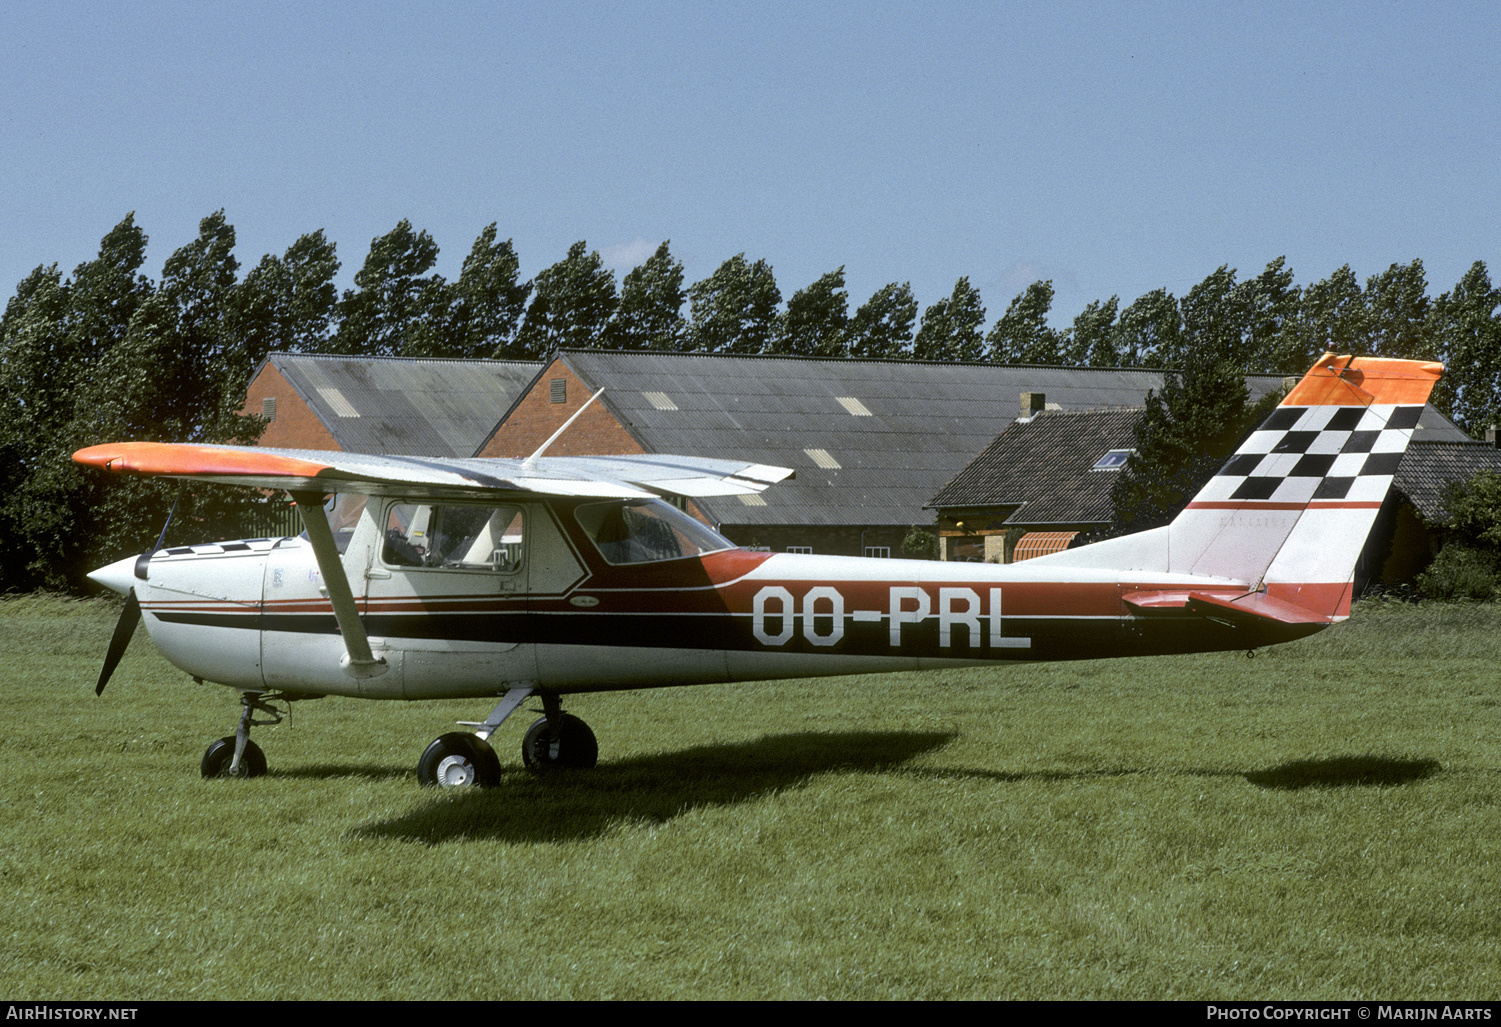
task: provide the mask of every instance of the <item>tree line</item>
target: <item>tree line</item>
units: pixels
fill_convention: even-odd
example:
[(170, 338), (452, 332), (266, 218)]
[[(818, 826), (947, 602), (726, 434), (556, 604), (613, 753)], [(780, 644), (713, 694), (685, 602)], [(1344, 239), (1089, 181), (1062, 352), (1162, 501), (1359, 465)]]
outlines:
[[(1156, 403), (1194, 406), (1216, 392), (1210, 383), (1258, 372), (1301, 374), (1326, 347), (1340, 352), (1441, 360), (1450, 366), (1435, 402), (1472, 434), (1501, 418), (1501, 296), (1478, 261), (1453, 289), (1431, 300), (1421, 260), (1395, 265), (1361, 283), (1347, 265), (1313, 285), (1297, 286), (1282, 257), (1249, 279), (1223, 265), (1179, 298), (1160, 288), (1124, 305), (1118, 296), (1090, 303), (1062, 331), (1050, 327), (1053, 283), (1039, 280), (1020, 292), (990, 326), (980, 292), (963, 276), (950, 294), (921, 310), (908, 282), (887, 284), (852, 311), (841, 266), (784, 299), (768, 262), (736, 254), (701, 281), (689, 285), (667, 242), (621, 279), (581, 240), (560, 260), (524, 282), (514, 245), (491, 224), (479, 234), (452, 282), (435, 272), (439, 246), (406, 220), (373, 241), (351, 288), (339, 291), (337, 246), (319, 231), (301, 236), (282, 255), (267, 254), (245, 274), (233, 254), (236, 233), (221, 211), (202, 220), (198, 237), (169, 256), (158, 280), (143, 274), (147, 237), (131, 214), (103, 238), (98, 256), (64, 275), (56, 264), (40, 266), (22, 280), (0, 316), (0, 485), (0, 589), (79, 588), (83, 569), (152, 543), (180, 489), (159, 482), (102, 483), (67, 459), (80, 446), (121, 439), (252, 443), (264, 425), (239, 412), (252, 374), (270, 352), (475, 359), (541, 359), (558, 347), (1179, 369)], [(237, 490), (182, 490), (177, 522), (206, 537), (244, 517), (247, 500)]]

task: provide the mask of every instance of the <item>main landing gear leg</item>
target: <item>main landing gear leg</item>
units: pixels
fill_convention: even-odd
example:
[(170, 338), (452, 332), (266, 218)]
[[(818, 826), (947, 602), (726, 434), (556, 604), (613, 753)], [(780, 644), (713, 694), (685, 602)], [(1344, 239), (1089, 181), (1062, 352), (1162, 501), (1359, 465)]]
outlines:
[[(282, 712), (262, 699), (264, 692), (241, 692), (242, 712), (235, 735), (216, 740), (208, 748), (201, 763), (201, 775), (205, 778), (230, 777), (250, 778), (265, 775), (267, 763), (261, 748), (249, 739), (250, 727), (278, 724), (283, 718)], [(264, 714), (266, 719), (255, 719), (256, 712)]]
[(435, 739), (423, 753), (418, 766), (419, 783), (427, 787), (492, 787), (500, 781), (500, 763), (488, 741), (496, 729), (533, 693), (534, 685), (511, 688), (483, 722), (460, 722), (463, 726), (475, 728), (475, 732), (452, 732)]
[[(474, 732), (452, 732), (435, 739), (423, 753), (418, 766), (418, 776), (421, 785), (441, 787), (492, 786), (499, 783), (500, 769), (499, 761), (488, 741), (501, 724), (535, 691), (534, 685), (511, 688), (483, 722), (460, 722), (463, 726), (473, 728)], [(526, 733), (522, 745), (523, 762), (533, 771), (559, 769), (588, 769), (597, 765), (598, 747), (594, 734), (580, 718), (562, 712), (559, 696), (552, 693), (542, 693), (544, 716), (533, 723)]]
[(556, 694), (543, 693), (544, 716), (535, 721), (527, 731), (522, 744), (523, 762), (532, 771), (544, 771), (556, 769), (590, 769), (596, 765), (598, 753), (597, 740), (588, 725), (579, 718), (562, 712), (559, 698)]

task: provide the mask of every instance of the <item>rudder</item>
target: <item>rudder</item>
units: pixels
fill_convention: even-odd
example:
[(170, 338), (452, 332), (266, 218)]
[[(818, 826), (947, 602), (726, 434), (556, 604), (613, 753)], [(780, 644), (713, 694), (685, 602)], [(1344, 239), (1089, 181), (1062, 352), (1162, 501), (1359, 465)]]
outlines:
[(1436, 363), (1341, 356), (1326, 353), (1170, 525), (1170, 566), (1172, 571), (1234, 580), (1329, 619), (1348, 615), (1355, 565), (1442, 366)]

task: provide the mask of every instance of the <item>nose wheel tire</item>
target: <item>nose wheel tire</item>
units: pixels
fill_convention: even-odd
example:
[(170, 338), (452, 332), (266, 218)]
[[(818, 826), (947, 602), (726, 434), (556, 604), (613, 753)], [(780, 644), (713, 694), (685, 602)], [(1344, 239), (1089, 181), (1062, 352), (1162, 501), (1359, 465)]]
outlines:
[(474, 735), (464, 732), (452, 732), (439, 737), (427, 747), (418, 763), (418, 780), (424, 787), (493, 787), (500, 782), (500, 766), (498, 758), (488, 743)]
[(267, 763), (263, 751), (252, 741), (247, 741), (237, 773), (230, 775), (230, 768), (233, 761), (236, 740), (233, 735), (215, 741), (208, 747), (202, 760), (200, 769), (202, 778), (238, 777), (243, 778), (252, 778), (264, 775), (267, 770)]
[(598, 754), (597, 740), (588, 725), (578, 717), (568, 714), (559, 714), (555, 736), (550, 730), (548, 717), (544, 716), (535, 721), (525, 734), (522, 745), (523, 761), (528, 768), (535, 771), (558, 769), (589, 769), (596, 766)]

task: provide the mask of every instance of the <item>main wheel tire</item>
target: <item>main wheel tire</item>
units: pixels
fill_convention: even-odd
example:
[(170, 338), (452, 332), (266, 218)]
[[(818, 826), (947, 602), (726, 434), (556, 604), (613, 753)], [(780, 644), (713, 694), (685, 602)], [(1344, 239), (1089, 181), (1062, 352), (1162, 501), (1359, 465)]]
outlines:
[[(207, 749), (199, 767), (203, 778), (231, 777), (229, 772), (233, 759), (236, 739), (233, 735), (214, 741)], [(267, 762), (263, 752), (255, 742), (248, 740), (237, 772), (234, 776), (241, 778), (252, 778), (264, 775), (267, 771)]]
[(555, 743), (549, 739), (548, 719), (544, 716), (533, 723), (524, 736), (522, 747), (523, 761), (528, 768), (535, 771), (558, 769), (590, 769), (597, 765), (598, 751), (597, 740), (588, 725), (576, 716), (561, 714)]
[(418, 781), (425, 787), (493, 787), (500, 782), (500, 762), (488, 742), (468, 732), (452, 732), (435, 739), (423, 753), (418, 765)]

